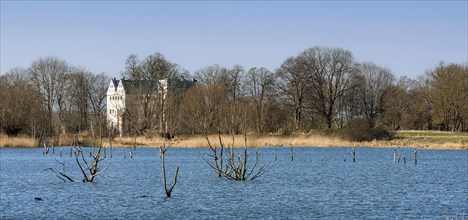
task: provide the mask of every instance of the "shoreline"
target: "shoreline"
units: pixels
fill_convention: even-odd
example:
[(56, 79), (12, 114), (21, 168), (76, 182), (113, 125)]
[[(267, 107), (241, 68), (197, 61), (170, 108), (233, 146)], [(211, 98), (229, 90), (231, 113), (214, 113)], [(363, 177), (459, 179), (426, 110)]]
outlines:
[[(247, 147), (252, 148), (285, 147), (323, 147), (361, 147), (384, 148), (409, 148), (439, 150), (468, 150), (468, 134), (463, 133), (452, 136), (447, 136), (448, 132), (420, 132), (413, 136), (417, 131), (405, 131), (405, 135), (398, 135), (395, 139), (388, 141), (353, 142), (344, 140), (335, 136), (329, 136), (317, 134), (302, 134), (284, 135), (266, 134), (262, 135), (256, 134), (247, 134)], [(208, 148), (207, 142), (204, 136), (198, 135), (180, 135), (171, 140), (166, 140), (160, 137), (150, 137), (138, 136), (134, 139), (133, 137), (115, 137), (112, 141), (112, 148), (140, 147), (156, 148), (164, 144), (167, 145), (172, 143), (172, 147), (179, 148)], [(32, 148), (35, 144), (35, 140), (29, 137), (9, 137), (4, 135), (0, 135), (0, 148)], [(234, 146), (237, 148), (244, 147), (245, 140), (243, 135), (234, 135)], [(233, 140), (233, 136), (229, 135), (222, 135), (222, 139), (225, 147), (232, 144)], [(211, 145), (220, 147), (218, 135), (208, 135)], [(85, 146), (92, 146), (91, 141), (86, 136), (78, 137), (80, 143)], [(69, 138), (63, 138), (61, 146), (71, 146)], [(102, 144), (106, 147), (110, 147), (108, 139), (102, 138)]]

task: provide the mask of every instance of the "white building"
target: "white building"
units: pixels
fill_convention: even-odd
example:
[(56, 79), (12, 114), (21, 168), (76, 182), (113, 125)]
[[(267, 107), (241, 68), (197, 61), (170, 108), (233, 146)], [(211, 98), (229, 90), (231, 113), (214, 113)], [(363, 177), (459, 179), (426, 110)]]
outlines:
[(119, 80), (114, 78), (111, 81), (108, 88), (106, 100), (107, 100), (107, 115), (108, 127), (117, 131), (122, 135), (127, 125), (126, 124), (125, 116), (126, 110), (137, 99), (141, 99), (146, 98), (141, 94), (152, 95), (163, 94), (162, 98), (164, 99), (168, 89), (177, 88), (188, 88), (196, 83), (196, 79), (190, 80), (183, 79), (177, 80), (166, 80), (153, 81), (143, 80), (129, 80), (124, 78)]

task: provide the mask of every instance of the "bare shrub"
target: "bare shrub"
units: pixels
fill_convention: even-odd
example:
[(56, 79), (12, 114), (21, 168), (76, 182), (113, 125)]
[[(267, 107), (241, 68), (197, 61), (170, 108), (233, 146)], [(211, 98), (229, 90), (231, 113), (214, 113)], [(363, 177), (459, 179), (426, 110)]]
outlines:
[[(207, 142), (211, 152), (210, 156), (214, 159), (211, 163), (208, 159), (205, 159), (205, 162), (217, 173), (218, 177), (223, 177), (230, 180), (253, 180), (261, 176), (267, 172), (270, 167), (266, 164), (261, 165), (263, 166), (258, 167), (260, 159), (260, 153), (257, 151), (253, 152), (249, 152), (247, 145), (247, 137), (244, 133), (244, 147), (240, 150), (236, 150), (234, 143), (234, 137), (233, 142), (226, 147), (221, 137), (221, 133), (218, 134), (219, 140), (219, 147), (211, 143), (206, 135)], [(253, 162), (253, 165), (249, 166), (249, 162)], [(252, 159), (253, 155), (256, 158)]]
[(367, 119), (360, 118), (358, 119), (353, 119), (347, 126), (344, 130), (342, 135), (346, 139), (350, 141), (357, 141), (359, 142), (377, 140), (391, 140), (394, 136), (393, 132), (388, 130), (383, 127), (379, 127), (373, 128)]
[[(94, 178), (99, 175), (103, 173), (111, 164), (111, 162), (102, 169), (100, 169), (98, 165), (104, 159), (101, 159), (101, 152), (103, 151), (103, 147), (101, 144), (98, 148), (96, 153), (90, 151), (90, 155), (92, 159), (91, 163), (87, 161), (81, 148), (82, 147), (77, 147), (77, 154), (75, 154), (75, 158), (83, 176), (83, 182), (93, 182)], [(81, 160), (79, 159), (81, 154)], [(84, 166), (82, 164), (83, 162)]]

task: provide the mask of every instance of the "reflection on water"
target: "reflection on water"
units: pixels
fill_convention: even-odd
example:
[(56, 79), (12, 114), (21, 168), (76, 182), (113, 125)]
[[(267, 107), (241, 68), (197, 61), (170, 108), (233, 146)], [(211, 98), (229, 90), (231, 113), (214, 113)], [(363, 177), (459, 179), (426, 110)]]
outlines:
[[(123, 157), (125, 149), (114, 149), (114, 158), (107, 158), (104, 163), (113, 162), (107, 171), (96, 178), (94, 183), (83, 183), (74, 158), (63, 156), (42, 156), (42, 149), (0, 149), (0, 219), (50, 218), (67, 219), (168, 219), (221, 219), (246, 218), (250, 219), (321, 218), (343, 219), (354, 218), (392, 218), (440, 219), (449, 216), (468, 217), (468, 151), (418, 151), (418, 165), (412, 164), (412, 149), (399, 149), (399, 153), (407, 159), (407, 163), (393, 164), (393, 149), (356, 148), (356, 163), (351, 162), (351, 148), (294, 148), (294, 161), (290, 161), (289, 148), (272, 148), (260, 149), (262, 162), (273, 163), (273, 167), (263, 176), (253, 181), (236, 182), (217, 178), (203, 161), (208, 149), (169, 149), (166, 154), (166, 169), (171, 181), (176, 165), (180, 166), (179, 177), (171, 198), (166, 198), (163, 190), (158, 149), (143, 148), (134, 150), (133, 159)], [(61, 170), (61, 165), (54, 160), (65, 161), (66, 174), (74, 178), (75, 182), (63, 182), (50, 173), (35, 174), (49, 167)]]

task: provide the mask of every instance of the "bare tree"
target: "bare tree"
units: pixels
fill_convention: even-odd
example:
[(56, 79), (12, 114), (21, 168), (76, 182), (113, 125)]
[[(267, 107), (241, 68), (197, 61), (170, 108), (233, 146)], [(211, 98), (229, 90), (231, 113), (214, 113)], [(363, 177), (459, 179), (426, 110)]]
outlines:
[(410, 94), (411, 105), (410, 105), (408, 110), (405, 114), (406, 116), (404, 121), (406, 128), (420, 130), (433, 129), (433, 108), (430, 103), (430, 100), (427, 94), (428, 88), (426, 82), (426, 78), (419, 76), (415, 83), (416, 84)]
[(185, 93), (184, 102), (182, 106), (184, 124), (185, 124), (195, 131), (206, 135), (216, 130), (220, 125), (220, 113), (225, 107), (225, 102), (226, 102), (224, 94), (225, 89), (218, 85), (199, 84), (191, 88)]
[(147, 80), (155, 82), (162, 79), (174, 79), (185, 76), (188, 73), (184, 70), (177, 64), (169, 61), (160, 53), (156, 53), (149, 56), (142, 60), (140, 64), (141, 77), (138, 79), (143, 80)]
[(378, 117), (384, 114), (386, 110), (390, 107), (389, 102), (391, 94), (391, 90), (395, 79), (394, 75), (387, 69), (378, 66), (372, 63), (364, 63), (359, 65), (359, 74), (362, 76), (363, 82), (361, 85), (363, 89), (361, 91), (362, 105), (361, 105), (363, 113), (367, 118), (371, 126), (375, 126), (376, 121)]
[(129, 55), (125, 63), (125, 71), (121, 74), (123, 78), (134, 79), (142, 79), (142, 72), (140, 64), (140, 61), (137, 55), (133, 54), (132, 54), (130, 55)]
[(238, 102), (241, 97), (243, 96), (241, 86), (242, 88), (242, 82), (244, 81), (244, 77), (245, 73), (244, 68), (240, 65), (236, 65), (232, 68), (227, 70), (227, 75), (223, 77), (225, 81), (224, 83), (226, 88), (229, 95), (229, 99), (233, 102)]
[(364, 88), (363, 86), (365, 81), (363, 76), (355, 73), (351, 79), (350, 88), (340, 100), (340, 111), (338, 117), (339, 123), (339, 129), (343, 128), (344, 124), (352, 121), (356, 117), (362, 116), (362, 108), (363, 110), (362, 101), (363, 100), (362, 95), (364, 94), (363, 90)]
[(275, 82), (273, 73), (272, 73), (265, 68), (256, 68), (254, 67), (249, 70), (247, 74), (247, 78), (244, 84), (246, 88), (247, 92), (253, 103), (255, 108), (255, 116), (256, 132), (265, 132), (265, 119), (269, 104), (271, 104), (271, 100), (274, 89), (274, 84)]
[[(128, 81), (129, 85), (134, 84), (138, 93), (132, 92), (133, 105), (126, 105), (129, 106), (135, 106), (133, 110), (128, 108), (124, 111), (128, 118), (134, 118), (133, 123), (129, 124), (137, 125), (134, 130), (137, 133), (146, 133), (147, 130), (157, 129), (161, 133), (166, 133), (166, 122), (165, 118), (167, 89), (171, 81), (175, 79), (182, 78), (188, 75), (187, 71), (183, 69), (177, 64), (169, 61), (160, 53), (155, 53), (140, 61), (137, 56), (133, 54), (129, 56), (126, 62), (126, 68), (122, 75), (124, 77), (123, 81)], [(125, 79), (127, 76), (130, 80)]]
[(58, 121), (59, 126), (59, 130), (64, 131), (63, 124), (63, 117), (64, 97), (66, 78), (69, 68), (65, 61), (55, 57), (46, 57), (38, 59), (32, 63), (29, 69), (31, 80), (41, 95), (46, 107), (48, 115), (48, 121), (49, 123), (48, 130), (52, 132), (53, 124), (53, 112), (57, 109), (59, 118)]
[(305, 105), (306, 92), (308, 88), (310, 77), (296, 57), (291, 57), (286, 60), (276, 72), (276, 76), (278, 77), (277, 86), (281, 92), (284, 99), (283, 103), (287, 105), (291, 108), (293, 112), (294, 130), (297, 131), (301, 129), (303, 116)]
[(3, 130), (7, 135), (29, 134), (40, 139), (42, 132), (37, 131), (44, 125), (41, 122), (43, 112), (38, 91), (29, 83), (27, 70), (20, 68), (13, 68), (4, 75), (0, 77), (0, 101), (0, 130)]
[(395, 130), (397, 130), (403, 127), (407, 129), (414, 129), (413, 127), (409, 127), (407, 123), (409, 119), (408, 115), (411, 110), (416, 106), (415, 99), (415, 88), (416, 84), (414, 80), (410, 79), (407, 77), (400, 77), (396, 85), (392, 87), (389, 101), (388, 108), (384, 116), (384, 122), (389, 125)]
[(468, 67), (455, 64), (444, 65), (442, 62), (440, 65), (433, 70), (427, 73), (425, 92), (426, 96), (427, 96), (434, 111), (434, 118), (436, 123), (444, 130), (461, 131), (466, 130), (466, 123), (467, 118), (466, 111), (468, 104)]
[(227, 69), (218, 65), (211, 65), (213, 66), (208, 66), (204, 68), (200, 69), (195, 72), (195, 77), (200, 80), (200, 82), (205, 84), (208, 85), (220, 85), (225, 84), (225, 79), (227, 76)]
[(106, 97), (107, 89), (110, 79), (108, 76), (103, 73), (96, 75), (90, 75), (88, 79), (87, 98), (88, 98), (89, 106), (91, 107), (90, 114), (93, 122), (98, 124), (89, 123), (92, 125), (90, 126), (95, 126), (104, 128), (106, 124), (105, 117), (105, 111), (106, 105), (105, 101)]
[(167, 91), (165, 103), (164, 116), (164, 128), (165, 136), (170, 139), (179, 131), (184, 130), (187, 132), (186, 125), (182, 125), (183, 123), (183, 110), (182, 106), (185, 101), (185, 95), (189, 88), (172, 88)]
[(65, 85), (64, 102), (66, 106), (65, 119), (65, 124), (67, 125), (67, 129), (73, 133), (81, 132), (88, 129), (89, 111), (89, 105), (88, 98), (89, 90), (88, 92), (90, 80), (92, 74), (82, 68), (70, 68), (70, 72), (67, 76), (67, 84)]
[(303, 70), (306, 73), (308, 81), (308, 95), (310, 103), (310, 107), (319, 114), (320, 114), (326, 123), (327, 128), (332, 128), (332, 124), (339, 111), (338, 105), (340, 100), (351, 87), (350, 86), (351, 80), (353, 75), (356, 74), (357, 70), (352, 53), (350, 51), (339, 48), (328, 48), (314, 47), (304, 51), (304, 52), (299, 55), (298, 59)]

